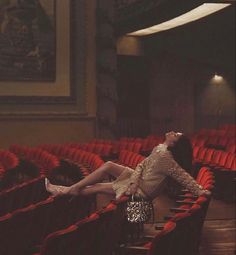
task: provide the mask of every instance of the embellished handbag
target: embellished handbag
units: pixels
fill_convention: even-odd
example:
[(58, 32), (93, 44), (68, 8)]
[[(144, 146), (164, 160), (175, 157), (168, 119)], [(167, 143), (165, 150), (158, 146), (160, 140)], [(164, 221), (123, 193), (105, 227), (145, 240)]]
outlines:
[(141, 197), (132, 195), (130, 200), (127, 202), (126, 213), (127, 218), (128, 222), (135, 223), (144, 223), (148, 221), (153, 214), (153, 206), (152, 202)]

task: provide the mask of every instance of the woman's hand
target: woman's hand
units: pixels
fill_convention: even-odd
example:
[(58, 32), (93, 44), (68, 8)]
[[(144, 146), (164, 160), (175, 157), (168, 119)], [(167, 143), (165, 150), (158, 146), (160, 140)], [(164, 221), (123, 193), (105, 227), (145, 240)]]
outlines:
[(126, 190), (125, 194), (128, 195), (133, 195), (137, 192), (138, 186), (136, 183), (131, 183), (127, 190)]
[(210, 197), (212, 193), (210, 192), (212, 191), (206, 190), (205, 189), (203, 195), (208, 198), (209, 197)]
[(204, 197), (208, 198), (212, 195), (211, 191), (210, 191), (206, 189), (204, 189), (201, 187), (202, 188), (199, 193), (199, 196), (206, 196)]

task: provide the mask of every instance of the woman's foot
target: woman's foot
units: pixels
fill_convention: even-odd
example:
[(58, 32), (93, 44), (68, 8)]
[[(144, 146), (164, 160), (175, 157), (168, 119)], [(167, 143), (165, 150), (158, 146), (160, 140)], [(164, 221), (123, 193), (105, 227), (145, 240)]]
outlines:
[(70, 187), (63, 186), (57, 185), (55, 185), (51, 184), (47, 178), (45, 178), (45, 187), (48, 192), (55, 196), (60, 196), (68, 194), (68, 193), (70, 189)]
[(68, 194), (74, 196), (80, 195), (79, 194), (81, 190), (78, 186), (75, 186), (73, 185), (69, 187)]

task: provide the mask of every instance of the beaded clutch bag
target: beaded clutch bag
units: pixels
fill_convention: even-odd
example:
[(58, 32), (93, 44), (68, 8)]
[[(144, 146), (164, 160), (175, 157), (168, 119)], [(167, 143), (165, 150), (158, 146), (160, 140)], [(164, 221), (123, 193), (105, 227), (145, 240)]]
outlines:
[(128, 222), (135, 223), (143, 223), (148, 221), (153, 214), (153, 205), (151, 201), (145, 200), (141, 197), (135, 197), (133, 194), (131, 198), (127, 203), (126, 212), (126, 214)]

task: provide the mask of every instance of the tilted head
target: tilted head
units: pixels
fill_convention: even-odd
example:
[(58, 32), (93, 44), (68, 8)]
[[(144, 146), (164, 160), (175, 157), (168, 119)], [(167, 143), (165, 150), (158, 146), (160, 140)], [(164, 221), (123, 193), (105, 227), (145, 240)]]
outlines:
[(184, 169), (188, 172), (191, 173), (192, 167), (192, 154), (193, 152), (191, 143), (188, 137), (183, 134), (184, 133), (171, 131), (171, 132), (166, 133), (166, 138), (165, 142), (168, 147), (168, 149), (172, 154), (175, 161)]
[(168, 131), (165, 135), (165, 142), (167, 145), (167, 146), (171, 147), (175, 145), (176, 142), (180, 139), (183, 134), (184, 133), (171, 131), (169, 133)]

